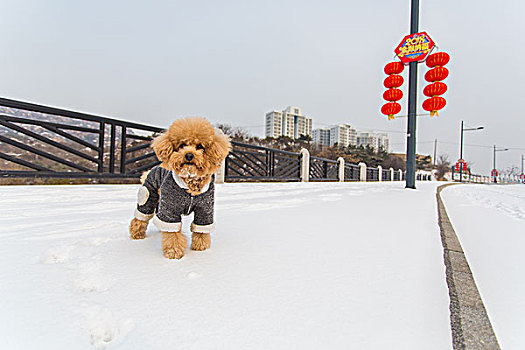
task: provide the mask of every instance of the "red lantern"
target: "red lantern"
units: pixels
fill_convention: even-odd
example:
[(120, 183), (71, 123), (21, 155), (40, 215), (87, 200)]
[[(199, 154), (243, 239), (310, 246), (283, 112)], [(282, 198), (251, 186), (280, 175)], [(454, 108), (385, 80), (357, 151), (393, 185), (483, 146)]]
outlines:
[(404, 69), (404, 65), (400, 62), (399, 62), (395, 61), (397, 62), (392, 62), (387, 64), (384, 69), (384, 72), (388, 75), (396, 74), (400, 74)]
[(426, 65), (430, 68), (441, 66), (441, 67), (446, 65), (449, 61), (450, 57), (447, 53), (443, 52), (439, 52), (429, 55), (426, 61)]
[(395, 88), (399, 87), (403, 84), (404, 80), (402, 76), (398, 75), (389, 75), (384, 81), (384, 86), (387, 88)]
[(402, 98), (403, 94), (401, 90), (397, 89), (399, 87), (403, 84), (404, 80), (402, 76), (398, 75), (404, 70), (404, 65), (400, 62), (389, 62), (384, 68), (384, 72), (389, 75), (384, 81), (384, 86), (389, 89), (383, 93), (383, 98), (389, 102), (382, 106), (381, 110), (383, 114), (387, 115), (389, 120), (394, 119), (394, 115), (400, 112), (401, 108), (401, 105), (395, 102)]
[(423, 103), (423, 109), (427, 111), (430, 111), (430, 116), (438, 116), (438, 111), (444, 107), (445, 107), (446, 103), (445, 99), (441, 97), (436, 96), (425, 100)]
[(394, 102), (399, 100), (403, 97), (403, 93), (401, 90), (393, 88), (394, 89), (389, 89), (384, 92), (383, 94), (383, 98), (388, 101)]
[(445, 79), (446, 79), (449, 73), (448, 69), (444, 67), (435, 67), (427, 72), (425, 75), (425, 80), (429, 82), (441, 81)]
[(431, 84), (426, 86), (423, 91), (424, 95), (429, 97), (442, 95), (443, 94), (447, 91), (447, 86), (445, 83), (439, 82), (435, 82)]
[(388, 120), (394, 119), (394, 115), (399, 113), (401, 110), (401, 105), (398, 103), (394, 102), (391, 102), (384, 104), (381, 109), (381, 112), (386, 115), (388, 116)]

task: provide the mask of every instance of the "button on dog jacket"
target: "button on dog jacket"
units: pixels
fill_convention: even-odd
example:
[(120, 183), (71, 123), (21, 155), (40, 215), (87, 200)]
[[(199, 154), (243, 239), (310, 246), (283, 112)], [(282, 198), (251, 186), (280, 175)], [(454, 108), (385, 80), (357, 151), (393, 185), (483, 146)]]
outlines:
[(149, 173), (143, 185), (139, 190), (137, 207), (135, 213), (135, 217), (140, 220), (147, 221), (155, 215), (153, 221), (159, 230), (169, 232), (177, 232), (181, 230), (181, 226), (182, 216), (194, 213), (194, 220), (191, 226), (192, 232), (209, 233), (213, 230), (214, 226), (213, 218), (214, 210), (214, 175), (209, 184), (203, 187), (201, 194), (194, 196), (188, 193), (186, 184), (172, 171), (156, 166)]

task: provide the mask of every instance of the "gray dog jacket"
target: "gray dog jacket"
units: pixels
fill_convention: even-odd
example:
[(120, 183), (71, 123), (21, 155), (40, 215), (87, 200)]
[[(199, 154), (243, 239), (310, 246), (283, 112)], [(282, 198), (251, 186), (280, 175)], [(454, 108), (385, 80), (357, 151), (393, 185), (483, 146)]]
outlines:
[(201, 194), (194, 196), (187, 192), (188, 187), (180, 177), (172, 171), (156, 166), (149, 173), (142, 187), (139, 189), (137, 205), (135, 212), (135, 217), (140, 220), (145, 221), (149, 221), (153, 216), (153, 222), (160, 231), (171, 232), (177, 232), (181, 230), (182, 222), (182, 216), (188, 215), (194, 212), (194, 218), (191, 228), (191, 232), (210, 233), (214, 230), (214, 176), (212, 176), (210, 183), (203, 188)]

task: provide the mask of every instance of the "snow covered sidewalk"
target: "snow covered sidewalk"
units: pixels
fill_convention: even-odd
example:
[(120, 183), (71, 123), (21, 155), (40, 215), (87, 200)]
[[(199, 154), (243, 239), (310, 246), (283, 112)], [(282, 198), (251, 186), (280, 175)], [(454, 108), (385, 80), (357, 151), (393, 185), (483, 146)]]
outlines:
[(466, 256), (498, 340), (503, 349), (525, 349), (525, 342), (525, 274), (523, 270), (525, 265), (525, 254), (523, 253), (525, 245), (525, 185), (463, 185), (450, 187), (442, 191), (441, 196)]
[(212, 237), (212, 248), (205, 252), (188, 251), (182, 260), (167, 260), (161, 255), (159, 231), (151, 224), (145, 241), (128, 240), (127, 227), (134, 208), (138, 185), (22, 186), (0, 187), (0, 343), (4, 349), (362, 349), (448, 349), (452, 345), (449, 321), (449, 303), (435, 198), (437, 183), (418, 183), (418, 190), (405, 190), (402, 182), (386, 183), (325, 183), (225, 184), (217, 186), (216, 218), (217, 228)]

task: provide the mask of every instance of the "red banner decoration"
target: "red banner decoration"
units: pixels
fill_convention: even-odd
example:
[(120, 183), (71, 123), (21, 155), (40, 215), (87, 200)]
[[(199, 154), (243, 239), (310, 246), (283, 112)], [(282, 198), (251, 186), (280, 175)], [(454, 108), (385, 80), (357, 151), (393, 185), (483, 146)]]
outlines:
[(408, 64), (411, 62), (420, 62), (424, 61), (427, 55), (431, 52), (435, 45), (429, 35), (425, 32), (417, 33), (405, 36), (399, 45), (396, 47), (395, 52), (396, 54), (403, 64)]

